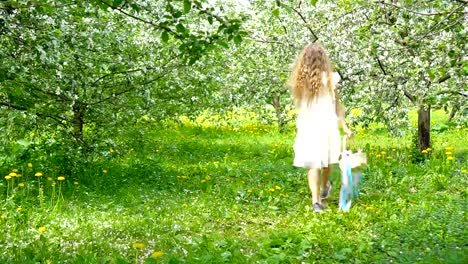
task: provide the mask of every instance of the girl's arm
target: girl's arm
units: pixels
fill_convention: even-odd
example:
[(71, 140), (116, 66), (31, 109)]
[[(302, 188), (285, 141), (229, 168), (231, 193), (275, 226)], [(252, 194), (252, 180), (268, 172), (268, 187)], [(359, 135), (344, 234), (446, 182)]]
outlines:
[(349, 139), (352, 135), (352, 132), (347, 125), (345, 118), (345, 112), (343, 107), (340, 101), (340, 99), (337, 93), (335, 93), (336, 111), (340, 124), (348, 137)]

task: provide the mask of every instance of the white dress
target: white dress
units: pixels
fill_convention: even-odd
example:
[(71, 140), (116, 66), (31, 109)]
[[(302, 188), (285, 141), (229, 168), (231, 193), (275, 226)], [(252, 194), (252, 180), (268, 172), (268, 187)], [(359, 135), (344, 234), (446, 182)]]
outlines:
[[(294, 158), (294, 166), (301, 167), (309, 169), (326, 167), (330, 164), (338, 163), (340, 152), (340, 134), (338, 124), (338, 118), (336, 113), (335, 100), (334, 94), (330, 94), (327, 85), (326, 75), (324, 72), (322, 80), (323, 86), (323, 93), (308, 104), (305, 102), (301, 104), (298, 110), (297, 125), (297, 133), (294, 146), (295, 157)], [(339, 80), (339, 74), (333, 74), (332, 79), (333, 91)]]

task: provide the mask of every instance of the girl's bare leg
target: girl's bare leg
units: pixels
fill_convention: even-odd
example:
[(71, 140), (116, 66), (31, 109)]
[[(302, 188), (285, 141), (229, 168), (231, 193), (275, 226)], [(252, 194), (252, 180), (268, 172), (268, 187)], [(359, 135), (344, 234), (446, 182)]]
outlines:
[(321, 186), (322, 190), (325, 190), (327, 186), (327, 184), (329, 180), (329, 176), (332, 170), (332, 167), (329, 163), (328, 167), (326, 167), (322, 168), (322, 177)]
[(321, 202), (319, 192), (319, 178), (318, 169), (309, 169), (307, 175), (309, 188), (311, 192), (312, 196), (312, 200), (313, 204)]

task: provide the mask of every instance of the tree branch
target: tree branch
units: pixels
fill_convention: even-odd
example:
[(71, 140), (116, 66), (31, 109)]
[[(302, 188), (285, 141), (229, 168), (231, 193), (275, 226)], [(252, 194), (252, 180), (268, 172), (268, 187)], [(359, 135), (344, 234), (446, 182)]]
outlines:
[(413, 103), (417, 102), (416, 101), (415, 97), (408, 92), (407, 90), (403, 90), (405, 96)]
[[(25, 112), (29, 110), (27, 107), (15, 105), (10, 102), (4, 102), (0, 101), (0, 106), (6, 106), (12, 108), (12, 109)], [(35, 115), (39, 117), (46, 117), (50, 118), (54, 120), (58, 123), (62, 125), (62, 121), (65, 121), (65, 119), (59, 116), (55, 116), (47, 115), (37, 112), (36, 111)]]
[[(425, 16), (429, 16), (444, 15), (448, 13), (446, 12), (442, 12), (424, 13), (419, 12), (406, 8), (405, 8), (396, 4), (390, 3), (385, 2), (381, 0), (382, 1), (378, 1), (375, 3), (379, 3), (388, 6), (392, 6), (399, 9), (402, 9), (409, 12), (418, 15)], [(457, 12), (457, 13), (466, 15), (468, 12)], [(467, 3), (463, 1), (462, 3)]]
[[(404, 88), (403, 92), (406, 97), (413, 103), (416, 103), (416, 98), (406, 90)], [(378, 57), (376, 57), (376, 59), (378, 62), (380, 68), (384, 75), (387, 75), (387, 73), (384, 68), (384, 66)], [(394, 106), (397, 103), (399, 98), (397, 98), (393, 104)], [(391, 74), (389, 75), (393, 78), (395, 77)], [(406, 83), (406, 82), (407, 81), (403, 82)]]
[(442, 83), (447, 80), (451, 78), (451, 75), (447, 74), (449, 75), (446, 75), (442, 77), (438, 80), (437, 79), (437, 83), (440, 83), (438, 84)]
[[(86, 104), (90, 106), (92, 105), (96, 105), (107, 101), (114, 98), (132, 91), (136, 90), (139, 87), (136, 85), (113, 94), (112, 95), (99, 100), (91, 103)], [(162, 73), (158, 76), (154, 78), (144, 82), (138, 85), (147, 85), (164, 77), (168, 74), (174, 69), (179, 67), (181, 65), (174, 65), (174, 66), (166, 68), (166, 69), (170, 68), (170, 69)]]
[(162, 26), (151, 21), (146, 20), (142, 18), (129, 13), (130, 12), (125, 11), (121, 8), (114, 7), (114, 6), (110, 4), (105, 1), (101, 0), (98, 1), (109, 7), (129, 17), (144, 23), (155, 27), (159, 29), (162, 29), (169, 32), (175, 36), (180, 37), (180, 35), (173, 31), (173, 30), (166, 26)]
[(10, 102), (1, 102), (0, 100), (0, 105), (9, 107), (15, 109), (15, 110), (24, 111), (29, 110), (26, 107), (15, 105)]
[(287, 43), (279, 41), (266, 40), (262, 39), (256, 39), (247, 37), (246, 39), (249, 40), (261, 43), (270, 44), (277, 44), (293, 48), (297, 48), (296, 45), (295, 45), (291, 43)]
[(293, 7), (287, 6), (292, 10), (299, 16), (304, 23), (307, 28), (314, 38), (316, 38), (312, 41), (315, 42), (320, 39), (319, 38), (314, 31), (310, 26), (308, 23), (307, 19), (304, 16), (299, 10)]
[(60, 98), (61, 99), (64, 101), (73, 101), (73, 99), (63, 94), (58, 94), (48, 91), (43, 90), (36, 88), (31, 88), (34, 90), (47, 95)]
[[(137, 69), (132, 69), (124, 71), (118, 71), (109, 73), (102, 76), (98, 78), (94, 81), (92, 82), (91, 86), (95, 86), (97, 83), (106, 78), (117, 74), (134, 73), (134, 72), (143, 71), (142, 67)], [(154, 68), (147, 68), (151, 70)]]
[(384, 75), (388, 75), (387, 74), (384, 68), (382, 63), (378, 57), (376, 55), (376, 59), (378, 63), (380, 68)]

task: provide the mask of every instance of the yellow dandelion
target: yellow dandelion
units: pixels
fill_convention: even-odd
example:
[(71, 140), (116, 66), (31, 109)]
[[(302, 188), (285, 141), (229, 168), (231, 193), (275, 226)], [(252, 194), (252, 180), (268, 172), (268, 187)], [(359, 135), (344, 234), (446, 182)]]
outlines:
[(448, 156), (451, 156), (453, 153), (450, 151), (448, 151), (444, 153)]
[(279, 190), (283, 189), (279, 186), (277, 185), (276, 184), (275, 189)]
[(65, 177), (64, 176), (60, 176), (56, 179), (59, 181), (61, 181), (65, 180)]
[(421, 151), (423, 154), (427, 154), (429, 152), (425, 149)]
[(394, 149), (393, 147), (392, 151), (396, 151), (395, 147)]
[(19, 182), (18, 187), (22, 188), (26, 185), (24, 183), (20, 183)]
[(426, 149), (428, 152), (432, 151), (432, 147), (431, 149), (430, 147)]
[(448, 146), (444, 148), (446, 149), (444, 150), (449, 151), (453, 151), (454, 148), (450, 146)]
[(381, 155), (385, 155), (387, 153), (385, 151), (381, 151)]
[(49, 181), (53, 181), (53, 178), (52, 177), (48, 177), (47, 180)]
[(40, 233), (44, 233), (46, 231), (46, 227), (44, 226), (39, 227), (38, 229)]
[(79, 185), (79, 182), (78, 181), (74, 181), (74, 185)]
[(447, 160), (452, 161), (454, 159), (453, 156), (449, 156), (448, 155)]
[(9, 176), (14, 177), (16, 177), (17, 174), (15, 172), (11, 172), (10, 174), (9, 172)]
[(156, 258), (154, 259), (162, 257), (164, 254), (164, 252), (160, 251), (156, 251), (151, 254), (151, 258)]
[(12, 171), (16, 173), (18, 172), (18, 169), (13, 169)]
[(16, 211), (21, 212), (23, 209), (20, 207), (19, 206), (16, 210)]
[(466, 169), (462, 169), (461, 172), (463, 173), (467, 173), (468, 171)]
[(391, 156), (387, 156), (387, 159), (390, 160), (393, 158)]
[(106, 170), (101, 171), (105, 174), (107, 174), (109, 172)]
[(8, 175), (6, 176), (5, 177), (6, 180), (10, 180), (12, 177)]
[(274, 188), (270, 188), (269, 191), (270, 192), (274, 192), (276, 190)]
[(31, 167), (32, 169), (33, 165), (32, 163), (28, 163), (27, 165), (30, 169)]
[(254, 191), (252, 189), (248, 189), (247, 191), (248, 193), (252, 193)]
[(36, 172), (35, 175), (35, 176), (40, 177), (44, 175), (40, 172)]
[(138, 242), (134, 242), (136, 243), (133, 243), (133, 247), (136, 249), (139, 249), (140, 250), (144, 248), (145, 247), (143, 243)]
[(16, 174), (17, 179), (18, 178), (22, 177), (22, 175), (20, 174)]
[(380, 158), (381, 156), (381, 154), (377, 154), (376, 157), (376, 158)]

